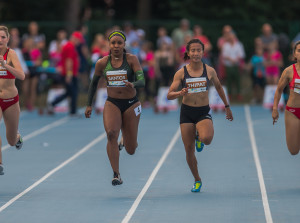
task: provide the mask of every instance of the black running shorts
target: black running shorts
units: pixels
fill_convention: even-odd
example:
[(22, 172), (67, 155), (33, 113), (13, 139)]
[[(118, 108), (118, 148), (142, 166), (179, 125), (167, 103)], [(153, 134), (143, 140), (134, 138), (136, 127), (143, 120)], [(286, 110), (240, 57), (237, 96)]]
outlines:
[(180, 124), (185, 123), (192, 123), (196, 124), (201, 121), (205, 119), (208, 119), (212, 120), (212, 118), (210, 114), (209, 113), (210, 109), (209, 105), (198, 107), (194, 107), (183, 104), (181, 105), (180, 118)]

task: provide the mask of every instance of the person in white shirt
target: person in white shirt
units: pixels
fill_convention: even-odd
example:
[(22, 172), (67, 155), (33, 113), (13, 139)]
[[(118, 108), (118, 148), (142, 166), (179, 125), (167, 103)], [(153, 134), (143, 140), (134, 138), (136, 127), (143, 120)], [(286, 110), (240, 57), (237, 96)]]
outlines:
[(241, 95), (240, 78), (239, 68), (241, 63), (245, 57), (245, 54), (243, 46), (239, 41), (236, 41), (237, 38), (233, 32), (232, 32), (228, 35), (226, 44), (225, 42), (222, 51), (222, 56), (226, 71), (226, 84), (228, 89), (229, 97), (232, 97), (232, 85), (234, 84), (236, 87), (237, 99), (240, 100), (242, 99)]

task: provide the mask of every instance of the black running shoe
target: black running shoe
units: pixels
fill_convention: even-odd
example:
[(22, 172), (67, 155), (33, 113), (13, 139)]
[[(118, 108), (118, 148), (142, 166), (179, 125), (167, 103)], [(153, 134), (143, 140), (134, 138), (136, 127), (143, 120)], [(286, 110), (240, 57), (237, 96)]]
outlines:
[(16, 149), (20, 150), (22, 148), (23, 142), (22, 136), (19, 134), (19, 139), (15, 146), (16, 148)]
[(120, 174), (114, 173), (114, 176), (112, 180), (112, 184), (113, 186), (120, 185), (123, 183), (122, 178), (121, 180)]
[(120, 151), (124, 148), (124, 144), (120, 141), (118, 145), (119, 151)]
[(0, 166), (0, 175), (4, 175), (3, 167), (1, 163)]

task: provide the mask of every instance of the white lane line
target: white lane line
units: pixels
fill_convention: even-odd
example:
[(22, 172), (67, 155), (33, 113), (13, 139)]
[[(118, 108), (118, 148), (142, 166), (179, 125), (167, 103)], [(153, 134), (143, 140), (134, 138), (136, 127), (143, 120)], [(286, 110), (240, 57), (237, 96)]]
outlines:
[(262, 199), (265, 214), (266, 222), (269, 223), (273, 223), (272, 217), (269, 205), (264, 179), (261, 165), (257, 148), (256, 141), (254, 133), (253, 125), (252, 123), (250, 110), (249, 105), (246, 105), (244, 106), (245, 110), (245, 114), (247, 122), (250, 139), (255, 163), (259, 181)]
[[(63, 118), (58, 120), (39, 129), (25, 136), (23, 136), (23, 141), (26, 141), (30, 139), (47, 131), (51, 129), (61, 125), (65, 123), (69, 120), (69, 117), (65, 117)], [(4, 151), (10, 147), (12, 147), (8, 144), (3, 147), (2, 146), (2, 151)]]
[(56, 172), (58, 171), (71, 162), (87, 151), (96, 144), (102, 140), (106, 137), (106, 133), (103, 133), (79, 151), (71, 157), (49, 172), (33, 184), (22, 192), (7, 202), (7, 203), (0, 207), (0, 212), (2, 212), (4, 210), (20, 198), (29, 192), (40, 184)]
[(148, 180), (140, 193), (136, 199), (128, 212), (122, 221), (122, 223), (128, 223), (131, 218), (136, 210), (140, 202), (143, 198), (145, 194), (149, 188), (157, 174), (162, 165), (171, 151), (176, 142), (180, 135), (180, 128), (178, 128), (177, 132), (176, 132), (166, 150), (162, 156), (158, 163), (152, 172)]

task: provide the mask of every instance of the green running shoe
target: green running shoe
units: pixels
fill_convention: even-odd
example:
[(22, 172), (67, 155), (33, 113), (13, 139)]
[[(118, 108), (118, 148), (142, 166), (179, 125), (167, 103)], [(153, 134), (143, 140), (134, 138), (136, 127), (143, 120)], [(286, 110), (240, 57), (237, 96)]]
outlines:
[(201, 152), (202, 151), (204, 147), (204, 143), (201, 142), (198, 137), (198, 133), (196, 136), (195, 143), (195, 145), (197, 152)]
[(192, 187), (191, 192), (200, 192), (200, 190), (202, 186), (202, 182), (200, 181), (196, 181), (194, 184), (193, 189)]

